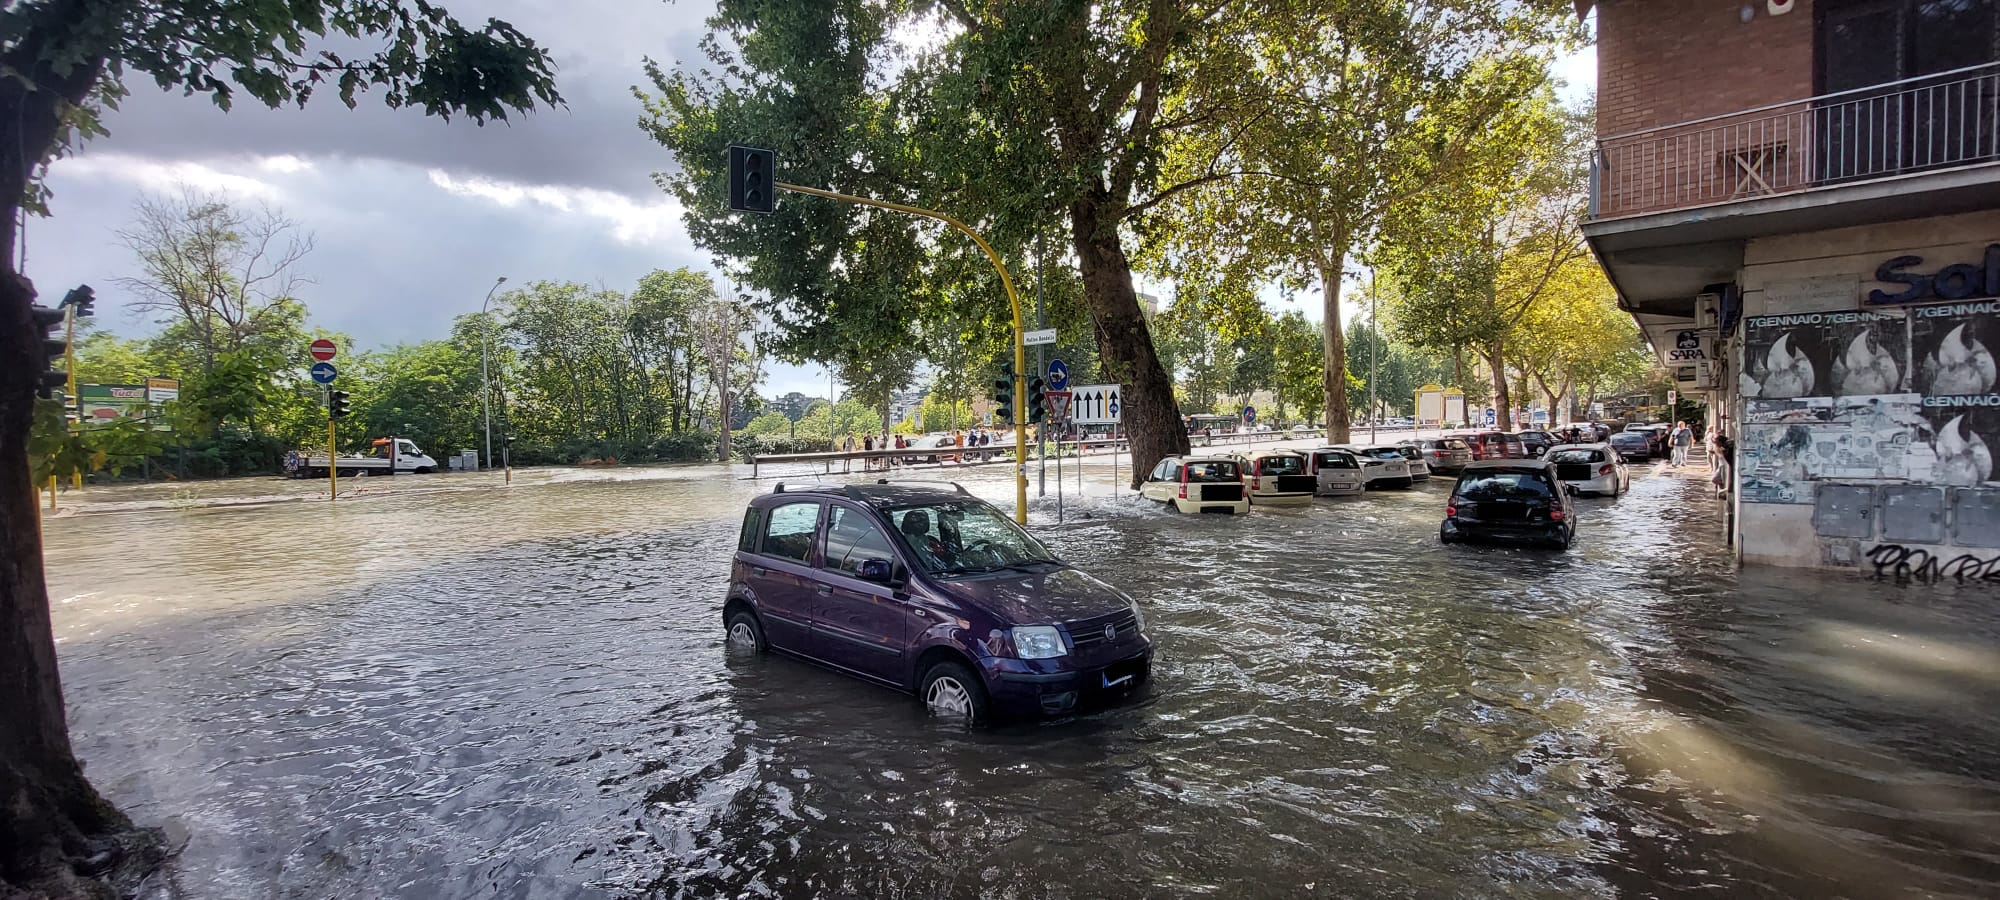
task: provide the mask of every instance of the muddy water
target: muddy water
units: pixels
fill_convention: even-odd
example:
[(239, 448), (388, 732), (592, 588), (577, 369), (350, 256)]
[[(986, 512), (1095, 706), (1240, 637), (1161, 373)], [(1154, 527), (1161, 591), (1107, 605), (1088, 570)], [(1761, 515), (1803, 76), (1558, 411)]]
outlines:
[[(1790, 573), (1736, 576), (1714, 540), (1714, 509), (1691, 481), (1643, 477), (1625, 499), (1585, 501), (1582, 536), (1571, 554), (1437, 545), (1434, 535), (1444, 484), (1226, 520), (1107, 500), (1105, 479), (1060, 528), (1038, 504), (1038, 528), (1066, 557), (1142, 599), (1159, 649), (1156, 686), (1137, 704), (1074, 720), (971, 732), (928, 723), (906, 698), (787, 661), (725, 654), (718, 612), (727, 555), (749, 485), (682, 470), (355, 498), (353, 502), (152, 510), (56, 519), (49, 526), (57, 625), (77, 744), (93, 778), (142, 822), (173, 822), (188, 838), (166, 893), (191, 897), (455, 897), (1796, 896), (1995, 896), (2000, 886), (2000, 595), (1989, 589), (1907, 586)], [(990, 470), (968, 486), (998, 501), (1012, 493)]]

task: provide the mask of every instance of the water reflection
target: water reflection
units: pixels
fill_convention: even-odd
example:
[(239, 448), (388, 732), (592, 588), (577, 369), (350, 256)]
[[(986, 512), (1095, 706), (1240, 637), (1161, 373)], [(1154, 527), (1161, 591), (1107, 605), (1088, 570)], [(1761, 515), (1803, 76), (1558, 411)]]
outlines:
[[(1068, 721), (971, 732), (927, 722), (907, 699), (790, 661), (728, 655), (716, 613), (738, 512), (754, 485), (676, 476), (538, 484), (511, 491), (453, 490), (335, 504), (145, 511), (51, 522), (51, 573), (78, 746), (95, 778), (142, 820), (180, 817), (192, 835), (176, 875), (191, 897), (947, 896), (1779, 896), (1992, 895), (2000, 881), (2000, 784), (1995, 778), (2000, 623), (1988, 588), (1901, 586), (1791, 573), (1735, 575), (1711, 539), (1715, 514), (1696, 483), (1649, 477), (1621, 500), (1585, 500), (1578, 547), (1569, 554), (1436, 544), (1443, 484), (1231, 520), (1094, 497), (1067, 507), (1090, 518), (1042, 531), (1059, 551), (1142, 598), (1161, 650), (1154, 689), (1137, 703)], [(968, 486), (996, 500), (1010, 493), (998, 473), (971, 474)]]

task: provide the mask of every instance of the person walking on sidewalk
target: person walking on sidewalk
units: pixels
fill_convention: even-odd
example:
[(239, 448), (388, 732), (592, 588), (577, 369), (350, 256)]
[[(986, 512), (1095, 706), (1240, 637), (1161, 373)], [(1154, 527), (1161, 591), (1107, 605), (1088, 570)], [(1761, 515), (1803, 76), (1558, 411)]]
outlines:
[(1678, 421), (1670, 434), (1671, 456), (1671, 466), (1680, 467), (1685, 465), (1693, 442), (1693, 434), (1692, 430), (1685, 421)]

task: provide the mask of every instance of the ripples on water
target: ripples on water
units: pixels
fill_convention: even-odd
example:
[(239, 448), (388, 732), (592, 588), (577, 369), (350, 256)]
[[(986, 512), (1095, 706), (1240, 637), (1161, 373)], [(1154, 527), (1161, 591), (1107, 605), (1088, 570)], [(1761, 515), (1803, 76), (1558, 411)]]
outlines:
[[(741, 502), (764, 485), (634, 480), (433, 494), (350, 503), (84, 517), (51, 523), (51, 571), (77, 745), (95, 779), (142, 821), (178, 818), (192, 836), (174, 877), (186, 897), (809, 897), (1422, 896), (1992, 896), (2000, 883), (2000, 792), (1995, 776), (2000, 623), (1991, 589), (1903, 586), (1797, 573), (1732, 574), (1699, 484), (1654, 477), (1619, 501), (1589, 500), (1572, 554), (1436, 544), (1437, 512), (1449, 483), (1231, 519), (1172, 515), (1144, 503), (1084, 500), (1089, 518), (1042, 530), (1065, 556), (1141, 598), (1160, 649), (1155, 688), (1137, 704), (1074, 720), (971, 732), (928, 724), (906, 698), (788, 661), (725, 656), (716, 614)], [(973, 488), (1001, 500), (1008, 487), (986, 473)]]

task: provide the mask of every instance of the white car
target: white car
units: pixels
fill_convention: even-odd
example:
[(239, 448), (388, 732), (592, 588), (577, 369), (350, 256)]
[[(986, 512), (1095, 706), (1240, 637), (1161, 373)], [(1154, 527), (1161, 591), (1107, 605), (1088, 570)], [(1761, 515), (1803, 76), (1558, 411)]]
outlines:
[(1351, 452), (1340, 448), (1326, 447), (1307, 452), (1308, 472), (1316, 478), (1316, 494), (1328, 496), (1357, 495), (1365, 491), (1362, 462)]
[(1366, 487), (1385, 487), (1408, 488), (1414, 484), (1414, 478), (1408, 460), (1395, 448), (1369, 448), (1339, 447), (1353, 453), (1362, 465), (1363, 482)]
[(1192, 456), (1188, 457), (1168, 457), (1160, 461), (1139, 487), (1143, 497), (1164, 502), (1182, 512), (1245, 514), (1250, 508), (1240, 460), (1224, 456)]
[(1317, 480), (1309, 473), (1306, 457), (1300, 453), (1288, 451), (1262, 451), (1238, 456), (1250, 486), (1249, 497), (1253, 505), (1266, 506), (1309, 505), (1317, 491)]
[(1408, 465), (1410, 478), (1414, 481), (1427, 481), (1431, 476), (1431, 470), (1420, 449), (1413, 444), (1402, 443), (1368, 448), (1365, 452), (1380, 455), (1377, 451), (1384, 450), (1393, 451), (1402, 456)]
[(1607, 443), (1561, 444), (1548, 449), (1544, 458), (1554, 465), (1556, 477), (1566, 486), (1579, 493), (1616, 497), (1630, 488), (1630, 473), (1620, 454)]

